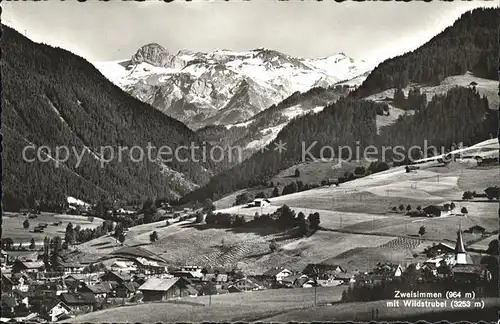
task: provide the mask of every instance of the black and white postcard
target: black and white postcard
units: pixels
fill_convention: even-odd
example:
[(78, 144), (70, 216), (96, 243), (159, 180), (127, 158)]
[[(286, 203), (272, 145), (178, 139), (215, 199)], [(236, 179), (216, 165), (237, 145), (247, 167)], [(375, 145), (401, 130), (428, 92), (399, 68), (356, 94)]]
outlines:
[(1, 19), (1, 118), (2, 152), (1, 323), (332, 322), (499, 321), (499, 182), (499, 1), (282, 1), (268, 0), (118, 1), (46, 1), (3, 1)]

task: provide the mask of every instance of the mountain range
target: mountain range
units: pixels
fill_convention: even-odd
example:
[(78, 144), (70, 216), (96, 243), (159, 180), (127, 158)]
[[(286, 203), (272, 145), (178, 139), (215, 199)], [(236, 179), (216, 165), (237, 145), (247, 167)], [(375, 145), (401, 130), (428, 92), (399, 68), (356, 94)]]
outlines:
[(359, 84), (373, 67), (367, 62), (350, 58), (343, 53), (316, 59), (304, 59), (290, 56), (274, 50), (262, 48), (241, 52), (219, 50), (209, 53), (193, 52), (182, 50), (173, 55), (161, 45), (153, 43), (142, 46), (130, 59), (116, 62), (98, 62), (94, 64), (107, 78), (128, 93), (168, 115), (181, 121), (193, 129), (198, 129), (208, 125), (228, 125), (246, 121), (253, 116), (297, 92), (305, 92), (315, 87), (327, 87), (340, 82), (356, 78), (355, 82)]
[[(2, 26), (2, 88), (3, 180), (3, 207), (7, 209), (25, 205), (29, 196), (46, 203), (65, 202), (68, 195), (89, 202), (101, 200), (140, 200), (150, 197), (178, 198), (207, 182), (214, 172), (210, 161), (203, 162), (200, 155), (196, 155), (201, 162), (195, 162), (190, 158), (183, 162), (173, 158), (171, 162), (156, 160), (158, 151), (152, 150), (151, 159), (145, 156), (141, 159), (138, 151), (132, 155), (125, 151), (121, 160), (118, 154), (118, 147), (131, 149), (135, 146), (142, 148), (145, 155), (149, 142), (157, 150), (164, 145), (174, 150), (183, 145), (204, 145), (195, 133), (183, 124), (124, 92), (105, 78), (92, 64), (68, 51), (33, 42), (8, 26)], [(55, 163), (57, 147), (67, 147), (70, 153), (67, 161)], [(189, 151), (180, 151), (180, 158), (184, 159)], [(22, 158), (24, 153), (33, 162), (28, 162)], [(111, 162), (101, 165), (102, 158), (106, 158)], [(67, 153), (61, 152), (60, 158), (64, 159)], [(82, 160), (78, 161), (78, 155), (83, 153)], [(112, 149), (103, 151), (104, 146)], [(111, 150), (115, 155), (112, 159)]]

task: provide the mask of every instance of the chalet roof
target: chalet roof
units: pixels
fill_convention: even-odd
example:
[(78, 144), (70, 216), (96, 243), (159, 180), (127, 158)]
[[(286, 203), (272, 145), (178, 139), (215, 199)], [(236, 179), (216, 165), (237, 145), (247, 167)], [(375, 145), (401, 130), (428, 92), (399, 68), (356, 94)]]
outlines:
[(124, 274), (113, 271), (109, 271), (102, 275), (101, 278), (107, 276), (113, 276), (120, 280), (121, 281), (129, 281), (131, 280), (131, 276), (127, 274)]
[(483, 264), (456, 264), (452, 269), (452, 273), (459, 273), (476, 274), (480, 274), (486, 269), (487, 265)]
[(15, 282), (10, 278), (3, 274), (2, 275), (2, 284), (16, 285), (15, 284)]
[(209, 281), (213, 279), (218, 282), (227, 282), (228, 280), (228, 275), (224, 273), (220, 273), (216, 275), (214, 274), (208, 273), (202, 277), (204, 281)]
[(104, 283), (100, 283), (98, 284), (92, 285), (88, 285), (83, 289), (90, 290), (93, 294), (110, 293), (112, 290), (112, 288), (110, 284)]
[(283, 268), (272, 268), (263, 273), (263, 275), (268, 276), (275, 276), (284, 271), (292, 272), (290, 270)]
[(306, 279), (308, 278), (303, 275), (290, 275), (292, 276), (287, 276), (287, 277), (283, 279), (283, 282), (293, 283), (297, 280), (302, 279), (302, 278)]
[(232, 293), (235, 292), (240, 292), (243, 291), (233, 285), (230, 285), (227, 290)]
[(70, 274), (64, 277), (63, 280), (69, 280), (73, 279), (77, 281), (83, 281), (81, 282), (88, 281), (93, 281), (98, 279), (100, 274), (98, 273), (90, 273), (86, 274)]
[(79, 263), (62, 262), (61, 261), (60, 265), (65, 268), (78, 268), (85, 267)]
[(22, 261), (18, 260), (17, 262), (21, 263), (22, 265), (28, 269), (39, 269), (44, 267), (44, 262), (42, 261), (32, 261), (34, 262)]
[(61, 301), (62, 301), (67, 305), (69, 306), (74, 305), (91, 305), (96, 303), (96, 301), (95, 297), (93, 293), (62, 293), (60, 296)]
[(137, 283), (133, 282), (124, 282), (120, 284), (119, 287), (123, 287), (124, 288), (128, 291), (131, 292), (135, 292), (136, 290), (139, 286)]
[(71, 311), (71, 310), (68, 305), (67, 306), (64, 302), (57, 300), (53, 300), (49, 305), (48, 309), (51, 310), (57, 306), (59, 305), (66, 309), (67, 311)]
[(154, 277), (153, 278), (149, 278), (145, 283), (138, 288), (138, 290), (159, 291), (167, 291), (180, 279), (178, 278), (165, 279)]

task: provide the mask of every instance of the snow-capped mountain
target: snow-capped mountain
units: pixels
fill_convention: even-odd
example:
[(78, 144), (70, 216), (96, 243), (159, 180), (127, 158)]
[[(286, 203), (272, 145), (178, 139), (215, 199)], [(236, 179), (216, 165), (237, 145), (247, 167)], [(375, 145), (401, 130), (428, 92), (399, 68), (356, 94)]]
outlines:
[(269, 107), (280, 102), (297, 91), (304, 92), (314, 87), (325, 87), (363, 75), (372, 68), (368, 63), (351, 59), (342, 53), (318, 59), (305, 59), (297, 58), (272, 50), (261, 48), (243, 52), (220, 50), (210, 53), (191, 52), (183, 50), (174, 55), (158, 44), (149, 44), (142, 47), (127, 61), (93, 63), (104, 76), (127, 92), (170, 116), (180, 120), (192, 128), (198, 128), (212, 124), (233, 124), (247, 119)]

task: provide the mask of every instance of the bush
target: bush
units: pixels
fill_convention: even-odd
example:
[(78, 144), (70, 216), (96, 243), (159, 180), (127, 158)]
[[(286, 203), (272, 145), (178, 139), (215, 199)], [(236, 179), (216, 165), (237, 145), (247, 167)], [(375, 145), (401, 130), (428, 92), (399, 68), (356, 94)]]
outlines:
[(260, 192), (254, 197), (257, 198), (263, 198), (263, 199), (267, 198), (265, 193), (261, 191), (262, 192)]

